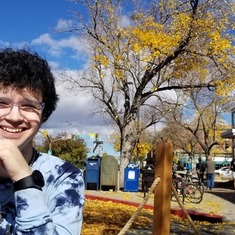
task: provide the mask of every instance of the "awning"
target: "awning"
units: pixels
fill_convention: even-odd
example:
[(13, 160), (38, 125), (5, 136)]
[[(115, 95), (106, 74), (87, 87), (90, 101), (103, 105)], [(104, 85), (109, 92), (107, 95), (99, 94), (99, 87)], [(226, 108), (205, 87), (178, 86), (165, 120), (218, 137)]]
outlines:
[(221, 132), (221, 136), (222, 138), (231, 139), (235, 139), (235, 129), (230, 129), (226, 131), (222, 133)]

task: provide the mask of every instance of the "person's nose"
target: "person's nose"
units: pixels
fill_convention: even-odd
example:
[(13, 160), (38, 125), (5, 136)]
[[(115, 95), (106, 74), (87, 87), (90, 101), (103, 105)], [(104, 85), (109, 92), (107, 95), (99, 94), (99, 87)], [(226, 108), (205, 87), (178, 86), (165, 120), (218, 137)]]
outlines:
[(11, 120), (16, 122), (19, 121), (23, 120), (24, 118), (21, 113), (19, 105), (16, 104), (12, 105), (12, 106), (9, 111), (5, 117), (6, 119)]

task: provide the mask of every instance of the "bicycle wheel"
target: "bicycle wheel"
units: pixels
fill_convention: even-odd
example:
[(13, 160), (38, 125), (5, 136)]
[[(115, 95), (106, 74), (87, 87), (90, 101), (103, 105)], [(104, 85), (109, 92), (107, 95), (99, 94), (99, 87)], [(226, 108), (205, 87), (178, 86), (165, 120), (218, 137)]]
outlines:
[(198, 185), (197, 186), (200, 190), (203, 196), (205, 189), (205, 187), (203, 183), (202, 182), (198, 182)]
[[(176, 179), (172, 179), (172, 184), (176, 190), (177, 192), (177, 183)], [(175, 195), (172, 189), (171, 192), (171, 199), (172, 201), (176, 201)]]
[(203, 196), (205, 190), (204, 183), (203, 183), (197, 178), (193, 178), (191, 183), (195, 185), (201, 190)]
[[(180, 199), (182, 201), (183, 200), (182, 197), (183, 199), (181, 191), (178, 187), (177, 189), (175, 182), (172, 182), (172, 186), (176, 189), (175, 190), (175, 192), (174, 192), (172, 189), (171, 192), (171, 201), (172, 201), (176, 202), (177, 200), (178, 195), (179, 201)], [(177, 197), (176, 194), (175, 196), (175, 194), (176, 191), (177, 195)]]
[(201, 202), (203, 197), (202, 194), (201, 190), (195, 185), (191, 183), (187, 183), (184, 188), (184, 201), (188, 201), (192, 203), (196, 203), (197, 204)]
[[(175, 188), (178, 193), (179, 197), (181, 195), (182, 183), (182, 179), (177, 177), (173, 177), (172, 180), (172, 184)], [(176, 201), (175, 195), (173, 191), (171, 191), (171, 197), (172, 201)]]

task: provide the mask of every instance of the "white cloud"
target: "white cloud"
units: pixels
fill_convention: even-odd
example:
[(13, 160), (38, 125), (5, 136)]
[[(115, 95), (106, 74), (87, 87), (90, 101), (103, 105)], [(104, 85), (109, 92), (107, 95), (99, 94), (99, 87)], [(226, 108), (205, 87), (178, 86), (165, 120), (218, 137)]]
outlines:
[(61, 132), (73, 133), (77, 134), (84, 133), (97, 132), (103, 135), (109, 135), (111, 128), (104, 122), (103, 118), (99, 115), (94, 115), (93, 111), (95, 106), (96, 105), (92, 102), (92, 98), (83, 92), (76, 94), (70, 92), (60, 85), (57, 86), (57, 91), (59, 95), (60, 99), (57, 108), (47, 122), (43, 124), (43, 128), (49, 129), (53, 130), (54, 134), (57, 134)]
[(44, 34), (42, 35), (41, 35), (37, 38), (33, 40), (32, 39), (31, 45), (36, 46), (44, 46), (48, 48), (47, 52), (54, 56), (60, 56), (61, 52), (62, 52), (61, 49), (62, 49), (61, 47), (56, 40), (52, 39), (50, 35), (48, 34)]
[(124, 15), (122, 15), (120, 19), (120, 25), (121, 27), (125, 27), (130, 26), (130, 18), (128, 16)]
[(9, 42), (5, 42), (0, 40), (0, 46), (1, 48), (5, 48), (10, 46), (10, 43)]
[(52, 38), (50, 34), (46, 33), (46, 34), (41, 35), (37, 38), (33, 40), (32, 39), (31, 45), (33, 46), (37, 46), (46, 47), (47, 53), (51, 54), (52, 56), (56, 56), (58, 57), (66, 53), (65, 52), (64, 50), (73, 50), (73, 57), (76, 58), (78, 54), (84, 56), (84, 53), (88, 52), (88, 48), (85, 46), (86, 44), (83, 39), (75, 36), (72, 36), (70, 37), (57, 40)]
[(72, 28), (73, 24), (74, 24), (72, 20), (69, 20), (59, 19), (55, 28), (55, 30), (63, 32), (64, 30), (68, 30)]

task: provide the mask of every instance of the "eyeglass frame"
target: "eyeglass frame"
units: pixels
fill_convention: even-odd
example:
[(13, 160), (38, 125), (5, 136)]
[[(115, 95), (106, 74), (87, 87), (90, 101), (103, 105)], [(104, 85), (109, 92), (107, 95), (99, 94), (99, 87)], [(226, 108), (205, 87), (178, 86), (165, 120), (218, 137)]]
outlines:
[[(9, 99), (4, 97), (0, 97), (0, 112), (5, 109), (9, 109), (9, 112), (5, 112), (7, 113), (2, 116), (4, 116), (8, 115), (11, 111), (13, 107), (13, 106), (17, 106), (20, 112), (22, 111), (28, 113), (36, 113), (41, 111), (42, 112), (45, 107), (45, 103), (43, 102), (27, 100), (17, 102), (13, 102)], [(22, 104), (24, 104), (25, 103), (27, 104), (31, 107), (27, 107), (33, 109), (31, 110), (24, 110), (24, 108), (22, 108)], [(1, 107), (2, 105), (2, 103), (4, 103), (3, 106), (5, 105), (5, 107)], [(32, 106), (31, 106), (28, 104), (32, 104)], [(5, 104), (4, 102), (5, 100)]]

